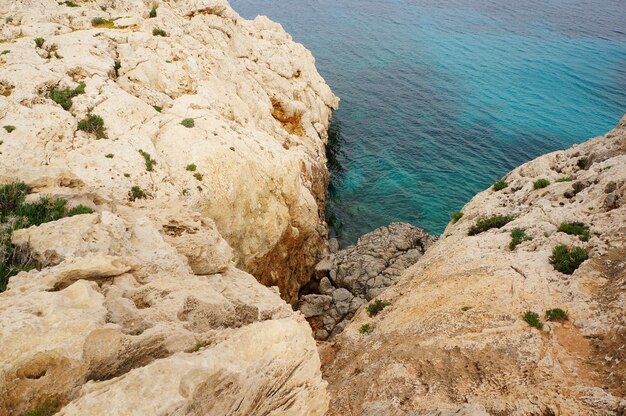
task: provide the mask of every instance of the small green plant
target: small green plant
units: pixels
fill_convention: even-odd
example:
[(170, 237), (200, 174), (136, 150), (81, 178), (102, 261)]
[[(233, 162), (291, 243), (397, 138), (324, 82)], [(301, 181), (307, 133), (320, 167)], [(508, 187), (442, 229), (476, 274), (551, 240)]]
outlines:
[(203, 175), (197, 172), (193, 174), (194, 178), (198, 180), (198, 181), (202, 181), (203, 179)]
[(167, 35), (167, 33), (162, 29), (158, 28), (154, 28), (152, 32), (153, 36), (157, 36), (166, 37)]
[(157, 17), (157, 12), (156, 7), (153, 6), (150, 11), (149, 14), (149, 18), (153, 18)]
[(549, 259), (555, 270), (565, 274), (572, 274), (584, 261), (588, 259), (588, 253), (580, 247), (575, 247), (571, 248), (564, 244), (560, 244), (553, 248), (552, 256)]
[(573, 181), (573, 178), (569, 177), (563, 177), (556, 179), (555, 183), (556, 182), (560, 183), (565, 182), (569, 182)]
[(359, 332), (362, 334), (368, 334), (371, 332), (371, 328), (370, 324), (364, 324), (359, 328)]
[(100, 28), (106, 28), (111, 29), (115, 27), (113, 20), (106, 19), (99, 17), (92, 19), (91, 23), (93, 27)]
[(9, 16), (5, 18), (5, 23), (7, 23), (8, 24), (13, 22), (13, 17), (11, 16)]
[(143, 157), (145, 162), (146, 170), (150, 172), (155, 170), (154, 169), (154, 165), (156, 165), (156, 161), (152, 159), (150, 154), (142, 150), (139, 150), (139, 152)]
[(543, 328), (543, 323), (540, 321), (539, 316), (537, 313), (531, 311), (527, 311), (524, 316), (523, 319), (532, 327), (536, 328), (540, 330)]
[(543, 179), (539, 179), (533, 183), (533, 187), (535, 190), (544, 188), (550, 185), (550, 181), (542, 178)]
[(515, 217), (508, 215), (505, 216), (501, 215), (494, 215), (487, 218), (478, 219), (476, 224), (471, 227), (468, 232), (468, 235), (472, 236), (494, 228), (500, 228), (512, 221)]
[(190, 118), (185, 118), (187, 119), (182, 120), (180, 124), (187, 128), (191, 128), (195, 126), (195, 122), (194, 119)]
[(3, 50), (0, 54), (1, 55), (5, 55), (11, 53), (11, 51), (9, 50)]
[(387, 306), (389, 305), (389, 304), (379, 299), (377, 299), (372, 303), (368, 304), (366, 308), (366, 311), (370, 317), (375, 316)]
[(76, 88), (72, 89), (60, 89), (52, 88), (49, 92), (49, 96), (54, 102), (58, 104), (67, 111), (69, 111), (72, 105), (72, 98), (85, 92), (85, 83), (81, 82)]
[(65, 1), (58, 4), (63, 4), (67, 6), (68, 7), (79, 7), (79, 5), (73, 1), (69, 0)]
[(45, 39), (40, 37), (38, 37), (34, 39), (34, 41), (37, 49), (38, 48), (42, 48), (43, 44), (45, 43)]
[(156, 111), (160, 113), (162, 112), (162, 107), (158, 106), (155, 105), (155, 106), (152, 107), (156, 110), (154, 111)]
[(147, 198), (147, 194), (138, 186), (133, 186), (129, 192), (128, 194), (129, 198), (130, 201), (134, 201), (138, 199), (145, 199)]
[(464, 312), (469, 310), (473, 308), (470, 306), (465, 306), (461, 308), (462, 312), (463, 310)]
[(570, 223), (563, 223), (559, 225), (558, 231), (571, 235), (578, 235), (580, 240), (585, 242), (589, 240), (590, 236), (590, 232), (588, 227), (584, 223), (578, 222), (574, 222)]
[(507, 182), (503, 180), (500, 180), (495, 183), (494, 182), (493, 189), (495, 191), (499, 191), (509, 186)]
[(6, 125), (2, 127), (9, 133), (13, 132), (16, 128), (15, 126), (10, 125)]
[(115, 156), (111, 153), (107, 154), (104, 156), (107, 158), (112, 158)]
[(196, 342), (193, 351), (196, 352), (205, 347), (211, 344), (207, 341), (203, 341), (196, 339)]
[(85, 118), (78, 123), (78, 130), (84, 131), (90, 134), (95, 134), (96, 139), (102, 139), (107, 138), (106, 133), (104, 127), (104, 123), (103, 119), (99, 116), (91, 113), (88, 113)]
[(191, 172), (195, 171), (197, 167), (196, 166), (196, 165), (192, 163), (193, 164), (189, 164), (186, 166), (186, 170), (188, 171), (192, 171)]
[(546, 310), (545, 314), (545, 318), (549, 321), (563, 321), (568, 320), (568, 313), (563, 310), (559, 308), (554, 308), (556, 309), (552, 309)]
[(57, 412), (59, 408), (60, 402), (57, 398), (48, 398), (43, 402), (39, 404), (35, 407), (23, 414), (23, 416), (51, 416)]
[(121, 68), (121, 63), (119, 60), (115, 60), (114, 63), (114, 67), (113, 67), (116, 79), (118, 76), (119, 78), (119, 71)]
[(453, 224), (457, 222), (462, 218), (464, 214), (462, 212), (458, 211), (457, 211), (451, 214), (451, 220)]
[(127, 178), (130, 178), (131, 175), (128, 173), (124, 173), (123, 176)]
[(511, 237), (511, 241), (509, 245), (509, 249), (512, 251), (515, 250), (516, 246), (525, 241), (531, 240), (532, 238), (527, 235), (523, 229), (519, 228), (515, 228), (510, 232)]

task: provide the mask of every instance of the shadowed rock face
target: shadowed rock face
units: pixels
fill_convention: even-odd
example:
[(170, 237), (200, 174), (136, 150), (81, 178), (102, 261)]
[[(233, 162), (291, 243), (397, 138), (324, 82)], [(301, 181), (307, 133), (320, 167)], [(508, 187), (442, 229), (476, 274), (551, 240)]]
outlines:
[[(513, 170), (504, 179), (509, 186), (501, 191), (490, 189), (475, 196), (463, 209), (464, 217), (447, 227), (442, 237), (380, 297), (389, 305), (375, 316), (369, 317), (362, 308), (340, 335), (322, 348), (323, 372), (329, 382), (331, 397), (330, 415), (387, 414), (391, 415), (460, 414), (522, 415), (613, 415), (625, 412), (626, 344), (626, 291), (626, 117), (614, 131), (567, 150), (544, 155)], [(590, 257), (571, 274), (560, 273), (552, 264), (553, 249), (560, 244), (584, 249)], [(512, 215), (512, 222), (471, 236), (467, 233), (477, 221), (495, 215)], [(562, 223), (582, 223), (590, 232), (589, 238), (557, 231)], [(545, 312), (556, 307), (568, 312), (568, 320), (548, 321)], [(528, 237), (511, 250), (511, 230), (521, 228)], [(533, 328), (522, 318), (529, 311), (537, 313), (542, 329)], [(534, 190), (533, 182), (546, 178), (551, 184)], [(369, 325), (369, 334), (358, 330), (365, 324)]]

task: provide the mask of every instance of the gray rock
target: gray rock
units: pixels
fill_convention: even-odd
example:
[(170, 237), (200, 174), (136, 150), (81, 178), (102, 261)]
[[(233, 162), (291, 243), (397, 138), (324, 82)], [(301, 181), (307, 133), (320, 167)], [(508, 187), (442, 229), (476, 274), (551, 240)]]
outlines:
[(337, 239), (335, 238), (331, 238), (329, 241), (329, 249), (330, 253), (337, 253), (339, 250), (339, 243)]
[(333, 286), (328, 277), (323, 277), (320, 281), (319, 286), (319, 290), (320, 294), (327, 295), (332, 295), (333, 292), (336, 288)]
[(351, 292), (344, 288), (339, 288), (334, 291), (332, 296), (335, 307), (340, 315), (343, 316), (347, 314), (349, 310), (350, 304), (354, 296)]
[(333, 263), (330, 258), (326, 257), (316, 264), (315, 269), (315, 274), (318, 279), (320, 279), (323, 277), (328, 276), (330, 271), (333, 267)]
[(308, 318), (322, 315), (325, 311), (329, 309), (333, 299), (331, 296), (323, 295), (312, 294), (302, 296), (299, 302), (298, 309), (304, 314), (305, 318)]

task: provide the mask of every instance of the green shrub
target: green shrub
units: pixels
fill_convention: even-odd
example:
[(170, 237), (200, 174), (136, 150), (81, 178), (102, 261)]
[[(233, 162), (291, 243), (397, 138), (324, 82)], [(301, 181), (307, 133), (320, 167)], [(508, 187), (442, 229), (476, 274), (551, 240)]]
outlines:
[(528, 236), (523, 229), (519, 228), (515, 228), (510, 232), (511, 237), (511, 241), (509, 245), (509, 249), (512, 251), (515, 250), (516, 246), (525, 241), (531, 240), (531, 237)]
[(86, 132), (90, 134), (95, 134), (96, 139), (100, 139), (107, 138), (104, 127), (104, 121), (100, 116), (89, 113), (85, 118), (78, 123), (78, 129)]
[(464, 312), (469, 310), (473, 308), (470, 306), (465, 306), (461, 308), (462, 312), (463, 310)]
[(155, 36), (159, 36), (166, 37), (167, 35), (167, 34), (164, 30), (159, 28), (155, 28), (152, 33), (154, 37)]
[(112, 158), (115, 156), (111, 153), (107, 154), (104, 156), (107, 158)]
[(555, 246), (552, 253), (552, 255), (549, 260), (555, 270), (565, 274), (572, 274), (584, 261), (588, 259), (588, 255), (586, 251), (578, 247), (571, 248), (563, 244)]
[(543, 327), (543, 325), (539, 318), (539, 315), (536, 313), (531, 311), (527, 311), (524, 316), (523, 319), (532, 327), (534, 327), (541, 330)]
[(138, 186), (133, 186), (129, 192), (128, 194), (129, 198), (130, 201), (134, 201), (138, 199), (143, 199), (147, 198), (147, 194)]
[(115, 60), (113, 69), (114, 69), (116, 79), (118, 76), (119, 78), (119, 71), (121, 68), (121, 63), (119, 60)]
[(67, 111), (69, 111), (72, 105), (72, 98), (85, 92), (85, 83), (81, 82), (75, 89), (60, 89), (52, 88), (49, 92), (49, 97), (56, 103), (60, 105)]
[(494, 215), (487, 218), (479, 219), (476, 224), (469, 229), (468, 235), (472, 236), (494, 228), (500, 228), (512, 221), (515, 217), (508, 215), (505, 216), (501, 215)]
[(192, 171), (191, 172), (195, 171), (197, 167), (196, 166), (196, 165), (192, 163), (193, 164), (189, 164), (186, 166), (186, 170), (188, 171)]
[(198, 180), (198, 181), (202, 181), (203, 179), (203, 175), (197, 172), (193, 174), (194, 178)]
[(111, 29), (115, 27), (113, 20), (110, 20), (99, 17), (92, 19), (91, 23), (93, 27), (100, 28), (106, 28)]
[(157, 12), (156, 7), (153, 6), (150, 11), (149, 14), (149, 18), (153, 18), (157, 17)]
[(451, 220), (453, 224), (457, 222), (462, 218), (464, 214), (461, 212), (459, 211), (457, 211), (451, 214)]
[(10, 125), (6, 125), (2, 127), (9, 133), (13, 132), (16, 128), (15, 126)]
[(45, 39), (41, 38), (42, 37), (38, 37), (34, 39), (35, 44), (37, 48), (42, 48), (43, 44), (45, 43)]
[(182, 120), (180, 124), (187, 128), (191, 128), (195, 126), (195, 122), (194, 119), (190, 118), (185, 118), (187, 119)]
[(503, 180), (500, 180), (495, 183), (494, 182), (493, 189), (495, 191), (499, 191), (509, 186), (507, 182)]
[(563, 321), (568, 320), (568, 313), (563, 310), (559, 308), (554, 308), (556, 309), (552, 309), (546, 310), (545, 314), (545, 318), (549, 321)]
[(51, 416), (55, 414), (59, 408), (60, 402), (58, 399), (52, 398), (47, 398), (44, 402), (40, 404), (23, 414), (23, 416)]
[(375, 316), (387, 306), (389, 305), (389, 304), (379, 299), (377, 299), (372, 303), (368, 304), (366, 308), (366, 311), (370, 317)]
[(74, 1), (68, 0), (61, 3), (59, 4), (63, 4), (69, 7), (79, 7), (78, 3), (77, 5)]
[(364, 324), (360, 327), (359, 332), (362, 334), (367, 334), (371, 332), (371, 328), (370, 324)]
[(533, 183), (533, 187), (535, 190), (544, 188), (550, 185), (550, 181), (542, 178), (543, 179), (539, 179)]
[(124, 173), (123, 176), (127, 178), (129, 178), (131, 175), (128, 173)]
[(563, 223), (559, 225), (558, 231), (571, 235), (578, 235), (580, 240), (585, 242), (589, 240), (590, 236), (589, 228), (583, 223), (579, 222), (573, 222), (571, 223)]
[(162, 111), (162, 107), (158, 106), (155, 105), (155, 106), (152, 107), (158, 112), (161, 113)]
[(154, 165), (156, 165), (156, 161), (152, 159), (150, 154), (142, 150), (139, 150), (139, 152), (143, 157), (145, 162), (146, 170), (150, 172), (155, 170), (154, 169)]
[(5, 55), (11, 53), (11, 51), (9, 50), (3, 50), (0, 54), (1, 55)]
[(573, 178), (569, 177), (560, 177), (562, 178), (558, 178), (555, 182), (561, 183), (562, 182), (568, 182), (573, 181)]

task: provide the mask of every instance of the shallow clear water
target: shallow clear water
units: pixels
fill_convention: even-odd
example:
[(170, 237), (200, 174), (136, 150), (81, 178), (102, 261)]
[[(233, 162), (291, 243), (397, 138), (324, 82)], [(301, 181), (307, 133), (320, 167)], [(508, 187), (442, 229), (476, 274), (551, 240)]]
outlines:
[(332, 175), (328, 211), (329, 223), (343, 244), (352, 243), (358, 236), (393, 221), (407, 221), (436, 234), (443, 231), (451, 213), (461, 208), (476, 192), (481, 191), (516, 166), (539, 155), (600, 135), (615, 126), (626, 110), (626, 2), (622, 0), (500, 0), (496, 1), (446, 0), (231, 0), (231, 5), (246, 19), (263, 13), (279, 23), (314, 54), (321, 74), (341, 100), (340, 109), (334, 114), (332, 130), (333, 142), (329, 149)]

